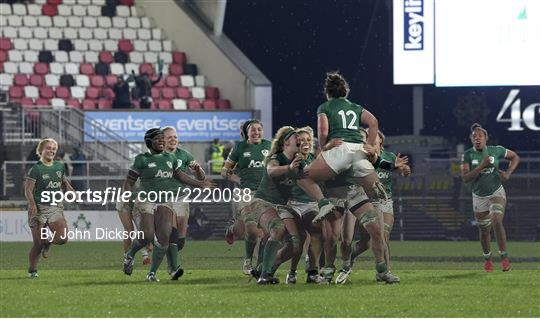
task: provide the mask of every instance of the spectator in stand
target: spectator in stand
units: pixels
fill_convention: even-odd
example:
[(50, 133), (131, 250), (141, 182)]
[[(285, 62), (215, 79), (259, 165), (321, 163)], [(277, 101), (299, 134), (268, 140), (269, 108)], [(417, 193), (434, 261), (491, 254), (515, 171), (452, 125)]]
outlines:
[(129, 76), (126, 80), (121, 76), (119, 76), (117, 81), (115, 85), (113, 86), (113, 90), (115, 94), (115, 98), (113, 102), (112, 108), (115, 109), (127, 108), (131, 108), (130, 90), (128, 82), (133, 81), (133, 77)]
[(212, 144), (209, 148), (207, 153), (206, 160), (211, 160), (210, 170), (212, 174), (220, 174), (224, 163), (224, 155), (223, 157), (224, 148), (219, 139), (217, 138), (215, 139), (214, 139)]
[[(78, 162), (87, 160), (79, 145), (73, 148), (74, 153), (69, 156), (70, 161), (77, 162), (72, 164), (72, 176), (84, 176), (85, 164), (83, 163), (77, 163)], [(86, 190), (86, 181), (82, 180), (72, 180), (72, 185), (74, 189), (82, 191)]]
[(151, 91), (152, 87), (160, 81), (162, 77), (163, 64), (163, 60), (161, 58), (158, 62), (158, 69), (159, 75), (157, 79), (153, 81), (150, 79), (150, 75), (146, 72), (142, 73), (142, 75), (138, 76), (135, 75), (134, 71), (132, 71), (132, 75), (139, 93), (140, 105), (142, 109), (150, 108), (152, 104), (152, 96)]

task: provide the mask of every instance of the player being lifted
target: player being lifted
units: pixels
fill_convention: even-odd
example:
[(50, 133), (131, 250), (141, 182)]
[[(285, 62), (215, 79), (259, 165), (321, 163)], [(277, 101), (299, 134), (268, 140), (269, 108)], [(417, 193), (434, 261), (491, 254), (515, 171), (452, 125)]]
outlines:
[[(169, 247), (167, 251), (168, 269), (171, 274), (174, 270), (174, 264), (180, 265), (180, 261), (178, 253), (183, 249), (186, 240), (189, 215), (190, 211), (189, 203), (183, 197), (172, 203), (172, 208), (174, 212), (173, 218), (172, 231), (169, 240)], [(179, 147), (178, 136), (175, 128), (171, 126), (166, 126), (163, 130), (166, 146), (166, 151), (174, 155), (178, 161), (178, 165), (182, 171), (186, 173), (190, 171), (194, 174), (197, 180), (201, 181), (205, 181), (205, 172), (198, 162), (196, 161), (191, 153)], [(172, 191), (175, 193), (185, 186), (178, 180), (173, 178), (171, 181), (172, 185)]]
[[(225, 179), (233, 182), (238, 185), (242, 189), (248, 189), (253, 193), (257, 191), (265, 170), (265, 158), (269, 154), (271, 146), (271, 142), (263, 138), (263, 126), (260, 121), (253, 119), (243, 123), (241, 134), (243, 140), (236, 144), (224, 164), (221, 174)], [(257, 241), (260, 236), (260, 231), (257, 226), (257, 223), (250, 221), (245, 225), (239, 217), (241, 209), (248, 204), (242, 201), (238, 202), (233, 202), (234, 217), (227, 230), (226, 237), (228, 242), (232, 244), (235, 236), (245, 236), (245, 256), (243, 266), (243, 271), (245, 275), (250, 275), (252, 268), (252, 260)], [(259, 251), (263, 248), (259, 246)]]
[[(34, 278), (38, 277), (37, 266), (40, 254), (47, 259), (50, 244), (62, 245), (66, 243), (68, 239), (66, 235), (68, 231), (67, 223), (64, 217), (62, 203), (53, 203), (51, 193), (55, 192), (75, 191), (67, 180), (64, 163), (54, 160), (58, 148), (58, 144), (53, 138), (45, 138), (40, 141), (36, 149), (36, 153), (40, 158), (38, 162), (32, 166), (26, 177), (24, 189), (25, 195), (28, 202), (28, 223), (31, 229), (33, 241), (33, 245), (29, 253), (29, 263), (28, 274), (30, 278)], [(52, 238), (42, 239), (42, 229), (49, 227), (52, 232)]]
[[(503, 223), (504, 212), (506, 204), (506, 194), (501, 182), (507, 181), (519, 164), (519, 156), (514, 152), (501, 146), (487, 146), (488, 132), (480, 125), (476, 123), (471, 126), (470, 139), (473, 147), (465, 151), (463, 155), (461, 170), (462, 179), (466, 183), (472, 182), (473, 211), (480, 234), (480, 240), (485, 261), (484, 268), (485, 272), (493, 272), (493, 266), (490, 243), (491, 239), (491, 229), (493, 226), (501, 258), (502, 271), (510, 271), (511, 265), (508, 256), (506, 244), (506, 235)], [(503, 171), (499, 169), (500, 160), (504, 158), (510, 160), (507, 171)]]
[[(315, 218), (314, 222), (320, 221), (333, 210), (334, 206), (330, 202), (323, 194), (317, 183), (329, 180), (351, 167), (356, 184), (362, 186), (371, 201), (376, 202), (387, 197), (383, 186), (380, 182), (372, 164), (367, 158), (369, 152), (364, 147), (364, 141), (360, 132), (360, 125), (362, 124), (368, 127), (368, 136), (366, 145), (374, 146), (378, 130), (378, 121), (372, 114), (361, 106), (351, 102), (346, 98), (349, 92), (349, 86), (345, 79), (338, 73), (328, 73), (325, 81), (324, 90), (328, 101), (318, 107), (318, 134), (320, 145), (325, 145), (328, 141), (333, 139), (340, 140), (340, 144), (328, 150), (322, 152), (306, 169), (308, 178), (298, 180), (298, 185), (302, 187), (310, 197), (318, 201), (319, 213)], [(372, 249), (375, 257), (376, 265), (377, 279), (389, 282), (395, 282), (395, 276), (389, 273), (384, 256), (384, 239), (380, 224), (382, 223), (376, 209), (372, 206), (363, 213), (355, 210), (360, 207), (351, 207), (351, 212), (357, 216), (370, 234), (372, 241)]]
[[(147, 277), (147, 281), (157, 281), (156, 272), (166, 253), (169, 245), (174, 211), (172, 202), (176, 199), (163, 194), (170, 194), (173, 187), (172, 178), (175, 178), (188, 185), (211, 188), (216, 186), (209, 180), (199, 181), (193, 179), (183, 172), (176, 158), (173, 154), (165, 152), (165, 141), (163, 131), (158, 128), (147, 130), (144, 140), (149, 151), (136, 156), (133, 164), (129, 171), (123, 186), (124, 191), (131, 191), (135, 182), (140, 178), (141, 182), (141, 188), (139, 194), (143, 192), (147, 197), (152, 193), (157, 194), (155, 203), (146, 198), (138, 197), (134, 207), (134, 214), (140, 215), (140, 224), (145, 238), (137, 238), (133, 240), (131, 248), (126, 254), (124, 261), (124, 273), (128, 275), (132, 274), (134, 257), (138, 251), (156, 238), (152, 255), (152, 263)], [(177, 265), (173, 265), (172, 279), (177, 280), (183, 273), (183, 269)]]

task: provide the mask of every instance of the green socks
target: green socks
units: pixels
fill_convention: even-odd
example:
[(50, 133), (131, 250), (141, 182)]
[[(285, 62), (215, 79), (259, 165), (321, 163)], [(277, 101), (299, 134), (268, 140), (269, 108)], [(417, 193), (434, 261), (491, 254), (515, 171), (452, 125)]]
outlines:
[(256, 240), (254, 241), (251, 240), (247, 238), (245, 240), (245, 259), (249, 260), (253, 260), (252, 259), (257, 242)]
[(163, 259), (167, 252), (167, 248), (163, 248), (162, 246), (157, 243), (154, 245), (154, 249), (152, 255), (152, 261), (150, 269), (150, 272), (154, 272), (155, 273), (159, 267)]
[(178, 257), (178, 251), (177, 244), (169, 243), (169, 244), (166, 255), (167, 255), (167, 259), (169, 267), (172, 271), (176, 270), (177, 269), (179, 265)]
[(130, 248), (127, 252), (127, 255), (133, 258), (134, 258), (136, 253), (140, 250), (146, 246), (142, 244), (141, 244), (139, 240), (138, 239), (134, 239)]
[(269, 239), (266, 244), (265, 247), (263, 255), (262, 272), (262, 274), (271, 274), (272, 272), (272, 268), (274, 265), (276, 259), (277, 253), (281, 246), (280, 242), (275, 240)]
[(381, 262), (380, 262), (376, 264), (376, 271), (379, 273), (384, 273), (388, 271), (387, 266), (385, 261)]

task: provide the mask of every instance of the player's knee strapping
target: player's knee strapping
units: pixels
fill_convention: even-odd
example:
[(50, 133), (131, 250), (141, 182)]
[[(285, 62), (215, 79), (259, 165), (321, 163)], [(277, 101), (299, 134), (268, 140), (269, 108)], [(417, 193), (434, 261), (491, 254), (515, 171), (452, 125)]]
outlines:
[(290, 238), (292, 244), (293, 250), (294, 251), (296, 252), (300, 250), (301, 248), (301, 244), (300, 246), (301, 241), (300, 237), (295, 235), (291, 235)]
[(371, 200), (369, 199), (365, 199), (365, 198), (364, 194), (360, 193), (357, 193), (355, 196), (348, 201), (348, 205), (350, 212), (354, 212), (367, 203), (371, 202)]
[(393, 227), (393, 226), (387, 223), (384, 223), (384, 232), (388, 233), (389, 234), (390, 234)]
[(477, 226), (482, 230), (491, 228), (490, 227), (492, 222), (490, 217), (482, 219), (476, 219)]
[(489, 212), (492, 214), (504, 214), (504, 206), (500, 204), (496, 203), (489, 205)]
[(370, 210), (366, 212), (360, 217), (360, 223), (365, 226), (368, 224), (375, 222), (377, 222), (378, 218), (378, 214), (377, 212), (373, 210)]

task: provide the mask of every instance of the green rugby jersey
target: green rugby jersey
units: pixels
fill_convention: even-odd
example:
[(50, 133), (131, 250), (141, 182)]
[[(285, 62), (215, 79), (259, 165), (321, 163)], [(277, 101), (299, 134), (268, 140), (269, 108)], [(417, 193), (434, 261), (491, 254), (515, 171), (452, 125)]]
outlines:
[[(292, 188), (295, 184), (295, 180), (292, 179), (286, 174), (276, 178), (271, 178), (268, 174), (266, 169), (264, 169), (263, 176), (259, 186), (254, 196), (271, 203), (285, 205), (291, 194)], [(288, 165), (292, 162), (282, 153), (271, 155), (269, 161), (277, 161), (279, 166)]]
[[(393, 152), (385, 151), (387, 150), (383, 150), (379, 156), (379, 160), (377, 161), (376, 170), (378, 176), (381, 183), (384, 185), (388, 198), (392, 198), (392, 173), (395, 168), (395, 164), (396, 156)], [(388, 167), (383, 169), (379, 166)], [(387, 162), (382, 166), (382, 162)]]
[(345, 98), (338, 98), (336, 99), (332, 99), (322, 104), (318, 107), (317, 114), (326, 114), (329, 126), (328, 136), (327, 140), (329, 141), (333, 138), (342, 139), (346, 142), (357, 143), (363, 143), (364, 139), (360, 131), (360, 119), (363, 111), (363, 107), (357, 104), (351, 102)]
[(489, 156), (490, 160), (490, 165), (481, 171), (475, 180), (472, 181), (472, 190), (473, 194), (483, 197), (492, 195), (495, 191), (501, 187), (501, 182), (499, 172), (500, 159), (505, 158), (507, 153), (507, 149), (501, 146), (487, 146), (481, 151), (477, 151), (474, 147), (465, 151), (462, 158), (462, 164), (468, 163), (471, 171), (472, 170), (478, 167), (485, 157)]
[[(187, 173), (190, 163), (195, 160), (194, 159), (193, 155), (189, 152), (183, 149), (179, 148), (178, 148), (173, 152), (169, 154), (173, 154), (176, 159), (177, 163), (177, 165), (180, 169), (182, 171)], [(171, 181), (170, 180), (171, 190), (176, 191), (180, 188), (184, 187), (184, 184), (177, 179), (173, 177)]]
[[(291, 199), (299, 202), (306, 203), (312, 202), (315, 201), (308, 196), (304, 191), (304, 190), (295, 183), (292, 188), (292, 192), (290, 200)], [(310, 153), (309, 153), (306, 159), (302, 161), (303, 163), (303, 167), (304, 167), (311, 163), (315, 158), (314, 154)]]
[(237, 142), (227, 158), (228, 161), (236, 163), (235, 172), (240, 178), (240, 188), (248, 188), (254, 191), (257, 190), (265, 171), (265, 158), (269, 153), (271, 146), (271, 142), (264, 139), (258, 144), (250, 144), (246, 141)]
[(34, 193), (33, 194), (36, 204), (50, 205), (50, 201), (46, 202), (42, 202), (42, 193), (46, 191), (51, 192), (62, 191), (62, 183), (65, 173), (65, 168), (63, 163), (58, 161), (53, 161), (51, 165), (46, 165), (40, 160), (31, 167), (26, 178), (35, 181)]
[[(151, 154), (149, 151), (136, 156), (133, 164), (130, 169), (138, 174), (141, 181), (141, 190), (147, 192), (156, 191), (154, 192), (167, 191), (171, 190), (172, 179), (174, 179), (174, 172), (180, 169), (180, 167), (176, 158), (172, 153), (164, 152), (157, 154)], [(160, 196), (162, 200), (160, 201), (164, 201), (164, 196)]]

